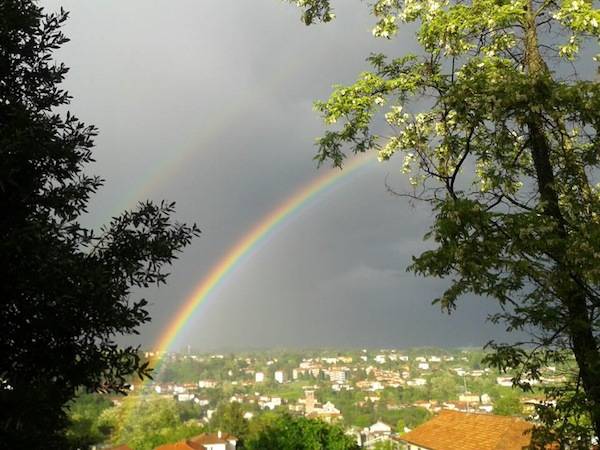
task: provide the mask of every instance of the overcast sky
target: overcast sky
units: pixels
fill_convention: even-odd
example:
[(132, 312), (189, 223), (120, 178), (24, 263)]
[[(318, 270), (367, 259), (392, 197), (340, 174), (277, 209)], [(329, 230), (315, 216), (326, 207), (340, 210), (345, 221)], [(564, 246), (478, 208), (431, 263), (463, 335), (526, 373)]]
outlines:
[[(410, 30), (391, 42), (376, 41), (371, 35), (372, 20), (363, 1), (338, 1), (336, 22), (307, 28), (299, 21), (299, 11), (279, 0), (106, 0), (100, 1), (43, 1), (50, 10), (63, 5), (72, 15), (64, 30), (72, 40), (57, 54), (71, 69), (65, 85), (74, 97), (71, 108), (82, 120), (99, 126), (93, 172), (106, 179), (106, 185), (92, 203), (87, 223), (97, 226), (143, 198), (177, 200), (178, 219), (197, 223), (204, 232), (173, 266), (168, 286), (146, 292), (151, 303), (152, 323), (141, 330), (140, 342), (149, 348), (193, 289), (228, 250), (271, 210), (319, 174), (312, 159), (315, 139), (324, 129), (312, 108), (313, 100), (326, 98), (334, 83), (350, 83), (366, 66), (364, 59), (373, 50), (398, 55), (415, 49)], [(444, 289), (444, 282), (419, 278), (405, 272), (412, 256), (427, 247), (422, 240), (432, 216), (425, 206), (410, 207), (405, 200), (386, 193), (385, 177), (400, 190), (406, 184), (396, 162), (372, 165), (357, 175), (342, 179), (334, 190), (320, 197), (258, 249), (199, 310), (176, 341), (175, 350), (188, 344), (199, 350), (283, 347), (400, 347), (422, 345), (460, 346), (481, 345), (502, 332), (483, 321), (491, 308), (490, 301), (466, 298), (455, 315), (445, 316), (430, 301)]]

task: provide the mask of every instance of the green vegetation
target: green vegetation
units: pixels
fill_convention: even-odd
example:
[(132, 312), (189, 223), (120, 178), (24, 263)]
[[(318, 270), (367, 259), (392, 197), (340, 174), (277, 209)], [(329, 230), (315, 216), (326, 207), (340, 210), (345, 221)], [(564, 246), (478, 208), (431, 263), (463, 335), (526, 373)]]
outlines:
[(68, 441), (68, 445), (72, 448), (86, 448), (103, 441), (108, 437), (108, 430), (102, 427), (99, 421), (100, 415), (114, 404), (105, 396), (90, 394), (82, 394), (74, 400), (68, 406), (68, 412), (69, 424), (66, 436)]
[[(72, 442), (83, 448), (93, 444), (126, 443), (136, 450), (146, 450), (163, 443), (172, 442), (204, 432), (223, 431), (238, 436), (238, 447), (283, 444), (271, 436), (279, 426), (290, 425), (290, 433), (317, 433), (312, 421), (304, 422), (306, 391), (314, 391), (319, 408), (330, 401), (342, 415), (333, 418), (334, 424), (344, 431), (362, 431), (380, 420), (400, 435), (406, 426), (411, 429), (432, 418), (432, 412), (425, 408), (465, 408), (467, 401), (459, 401), (466, 387), (471, 399), (469, 411), (482, 411), (479, 407), (483, 404), (497, 414), (525, 417), (533, 411), (524, 409), (524, 399), (536, 401), (543, 397), (546, 386), (535, 386), (527, 393), (517, 389), (498, 385), (497, 378), (502, 372), (480, 368), (486, 354), (483, 350), (441, 349), (428, 348), (380, 351), (336, 351), (332, 350), (246, 353), (235, 355), (171, 355), (159, 379), (147, 385), (143, 392), (137, 388), (127, 398), (83, 395), (70, 406), (71, 425), (69, 433)], [(345, 384), (339, 385), (324, 374), (332, 367), (346, 369)], [(290, 375), (283, 383), (273, 382), (275, 370), (293, 374), (295, 368), (297, 380)], [(545, 373), (552, 375), (567, 373), (572, 369), (567, 365), (547, 369)], [(427, 380), (426, 386), (408, 386), (405, 381), (417, 376)], [(216, 373), (227, 368), (220, 381), (196, 376)], [(310, 364), (316, 373), (301, 375), (298, 371), (299, 366)], [(419, 361), (426, 357), (431, 361), (429, 369), (418, 369)], [(255, 382), (254, 371), (263, 371), (265, 381)], [(392, 386), (384, 379), (398, 373), (398, 378), (391, 378)], [(176, 401), (179, 392), (184, 392), (182, 401)], [(380, 355), (386, 355), (386, 360), (374, 361)], [(206, 385), (211, 387), (197, 387), (200, 379)], [(382, 384), (373, 391), (371, 383)], [(191, 368), (187, 378), (180, 378)], [(405, 374), (406, 380), (400, 378), (401, 371)], [(338, 361), (332, 354), (344, 358)]]
[(520, 400), (518, 393), (514, 391), (510, 391), (512, 392), (507, 392), (503, 395), (498, 397), (494, 404), (494, 413), (500, 415), (514, 416), (518, 416), (523, 414), (523, 406)]
[(295, 417), (285, 413), (281, 414), (267, 413), (252, 424), (251, 433), (246, 442), (245, 448), (249, 450), (358, 450), (359, 448), (354, 438), (345, 434), (341, 428), (324, 423), (323, 421), (301, 417)]
[(219, 406), (211, 418), (209, 425), (209, 429), (213, 431), (225, 430), (240, 439), (239, 445), (242, 448), (248, 434), (248, 421), (243, 417), (244, 411), (239, 402), (231, 402), (229, 403), (224, 403)]
[(204, 429), (195, 421), (183, 421), (176, 402), (172, 399), (160, 398), (153, 396), (128, 396), (120, 400), (116, 407), (104, 410), (98, 421), (101, 426), (110, 431), (111, 441), (114, 445), (126, 443), (135, 450), (151, 450), (160, 445), (173, 442), (200, 434)]
[[(415, 54), (373, 54), (368, 57), (372, 69), (359, 75), (355, 84), (336, 87), (328, 100), (315, 103), (328, 128), (318, 142), (317, 160), (341, 167), (348, 153), (361, 153), (375, 148), (381, 161), (400, 156), (412, 189), (398, 194), (428, 203), (436, 215), (426, 237), (434, 247), (416, 257), (410, 269), (417, 274), (447, 279), (451, 286), (435, 301), (446, 313), (454, 310), (463, 295), (473, 294), (497, 301), (499, 312), (489, 319), (506, 325), (508, 330), (529, 334), (525, 342), (489, 343), (490, 353), (484, 361), (501, 370), (515, 370), (515, 382), (528, 390), (526, 379), (539, 379), (542, 367), (561, 364), (573, 354), (577, 366), (560, 388), (547, 391), (556, 401), (539, 407), (539, 413), (563, 447), (590, 447), (593, 436), (600, 439), (600, 324), (597, 313), (600, 302), (600, 187), (596, 184), (600, 160), (600, 84), (595, 80), (600, 29), (600, 11), (592, 0), (476, 0), (469, 2), (454, 0), (375, 0), (371, 5), (375, 23), (372, 36), (389, 39), (398, 37), (403, 24), (407, 24), (401, 47), (412, 36), (421, 50)], [(333, 20), (333, 0), (289, 0), (302, 9), (305, 24)], [(381, 118), (389, 124), (389, 133), (381, 136)], [(589, 430), (571, 424), (591, 424)]]

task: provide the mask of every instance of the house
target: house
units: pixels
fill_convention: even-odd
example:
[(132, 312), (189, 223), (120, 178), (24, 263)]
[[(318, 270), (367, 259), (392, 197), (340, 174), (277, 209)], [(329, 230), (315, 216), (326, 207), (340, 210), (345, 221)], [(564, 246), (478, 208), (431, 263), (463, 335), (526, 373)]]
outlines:
[(390, 435), (392, 431), (391, 427), (383, 422), (379, 421), (372, 425), (368, 428), (369, 434)]
[(261, 397), (258, 402), (260, 408), (264, 410), (265, 409), (273, 410), (277, 407), (282, 405), (282, 401), (280, 397)]
[(416, 400), (412, 405), (412, 406), (426, 409), (429, 411), (438, 411), (441, 409), (438, 405), (436, 401), (432, 400), (427, 401), (423, 400)]
[(182, 402), (191, 401), (195, 399), (195, 395), (194, 394), (186, 393), (180, 393), (175, 395), (175, 399), (178, 401)]
[(320, 358), (321, 361), (327, 364), (332, 365), (336, 364), (338, 360), (336, 357), (324, 357)]
[(505, 376), (501, 376), (496, 378), (496, 382), (499, 386), (508, 387), (512, 387), (513, 385), (512, 377)]
[(306, 417), (317, 418), (329, 423), (333, 423), (342, 419), (341, 412), (336, 408), (334, 404), (328, 401), (320, 407), (314, 395), (314, 391), (306, 391), (305, 394), (304, 405), (305, 403), (304, 412)]
[(379, 421), (367, 428), (364, 428), (361, 434), (361, 443), (362, 448), (369, 449), (375, 448), (382, 444), (387, 446), (384, 448), (396, 448), (397, 444), (392, 437), (392, 430), (390, 426), (380, 421)]
[(408, 450), (522, 450), (530, 446), (532, 424), (521, 419), (505, 416), (499, 416), (487, 414), (467, 413), (444, 410), (427, 422), (402, 435), (399, 439), (406, 444)]
[(458, 401), (449, 401), (443, 403), (442, 408), (449, 410), (465, 412), (477, 412), (477, 405), (473, 405), (468, 402)]
[(460, 367), (456, 368), (451, 369), (457, 374), (457, 375), (462, 377), (466, 375), (467, 373), (468, 372), (464, 369)]
[(474, 404), (479, 404), (480, 402), (480, 396), (476, 394), (473, 394), (469, 392), (465, 392), (465, 393), (459, 395), (459, 401), (462, 402)]
[(209, 389), (216, 388), (218, 384), (217, 381), (211, 380), (199, 380), (198, 383), (198, 387), (202, 389)]
[(274, 376), (275, 381), (281, 384), (282, 383), (284, 382), (284, 375), (283, 371), (275, 371)]
[(406, 382), (407, 385), (413, 387), (417, 387), (426, 386), (427, 384), (427, 380), (422, 378), (414, 378), (416, 379), (411, 379)]
[(346, 381), (346, 368), (333, 368), (330, 370), (325, 371), (325, 375), (328, 376), (331, 381), (336, 383), (339, 384), (344, 384)]
[(237, 438), (230, 434), (219, 431), (218, 433), (206, 433), (172, 444), (166, 444), (158, 447), (154, 450), (236, 450)]

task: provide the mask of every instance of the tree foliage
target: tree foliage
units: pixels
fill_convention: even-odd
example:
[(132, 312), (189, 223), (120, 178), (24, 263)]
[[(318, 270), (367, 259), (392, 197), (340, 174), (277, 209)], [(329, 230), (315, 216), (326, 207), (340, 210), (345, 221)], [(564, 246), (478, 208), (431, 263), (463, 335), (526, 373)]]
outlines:
[(244, 412), (240, 403), (235, 401), (234, 402), (222, 403), (212, 415), (209, 425), (210, 429), (216, 432), (220, 431), (232, 434), (238, 438), (242, 445), (248, 433), (248, 422), (244, 417)]
[(160, 445), (180, 441), (202, 433), (203, 428), (193, 421), (187, 422), (182, 422), (175, 400), (149, 395), (127, 396), (117, 407), (105, 410), (98, 421), (100, 425), (111, 431), (111, 440), (114, 445), (126, 444), (135, 450), (151, 450)]
[(33, 0), (8, 0), (0, 2), (0, 209), (0, 268), (2, 279), (0, 287), (2, 335), (0, 339), (0, 441), (12, 448), (65, 448), (63, 432), (67, 421), (63, 408), (79, 388), (103, 392), (123, 392), (130, 374), (148, 375), (148, 366), (140, 360), (136, 347), (120, 348), (115, 341), (115, 335), (134, 333), (140, 325), (150, 320), (146, 309), (147, 301), (138, 297), (138, 288), (166, 282), (165, 268), (199, 231), (196, 227), (173, 222), (174, 204), (145, 202), (132, 211), (125, 212), (98, 231), (81, 226), (80, 219), (90, 198), (103, 183), (84, 168), (93, 161), (92, 150), (96, 130), (65, 110), (71, 97), (59, 87), (68, 69), (53, 60), (52, 53), (68, 40), (60, 30), (67, 17), (67, 12), (47, 13)]
[(296, 417), (286, 414), (266, 413), (253, 422), (251, 430), (245, 444), (246, 450), (358, 450), (358, 445), (354, 438), (345, 434), (341, 428), (316, 419), (310, 419), (303, 417)]
[(500, 396), (494, 401), (493, 406), (493, 412), (498, 415), (515, 416), (523, 414), (523, 406), (520, 398), (514, 391), (501, 396)]
[(82, 394), (68, 405), (68, 415), (69, 425), (66, 434), (69, 447), (81, 449), (85, 449), (105, 441), (107, 436), (106, 434), (108, 430), (99, 423), (99, 419), (102, 413), (113, 406), (112, 402), (105, 396), (94, 394)]
[[(600, 293), (600, 190), (597, 183), (600, 152), (600, 84), (593, 79), (600, 25), (600, 12), (591, 0), (377, 0), (371, 5), (375, 21), (373, 36), (393, 39), (403, 23), (417, 23), (416, 39), (422, 50), (417, 55), (370, 55), (373, 70), (362, 74), (352, 86), (337, 86), (329, 99), (315, 104), (329, 128), (318, 141), (317, 161), (342, 166), (347, 153), (377, 149), (380, 161), (400, 156), (413, 189), (400, 195), (429, 202), (436, 215), (427, 237), (436, 247), (416, 257), (410, 269), (418, 274), (449, 279), (451, 285), (435, 302), (450, 313), (461, 296), (471, 293), (496, 300), (502, 309), (490, 319), (531, 336), (522, 342), (488, 344), (494, 351), (485, 361), (501, 369), (516, 368), (515, 383), (527, 389), (526, 379), (539, 378), (543, 368), (574, 357), (577, 368), (564, 388), (548, 392), (556, 402), (544, 405), (542, 417), (565, 417), (545, 423), (556, 432), (548, 435), (572, 447), (589, 447), (590, 435), (600, 436), (600, 353), (598, 349)], [(331, 20), (333, 12), (329, 0), (305, 0), (292, 2), (303, 8), (305, 23)], [(391, 129), (389, 136), (377, 135), (372, 131), (381, 111)]]

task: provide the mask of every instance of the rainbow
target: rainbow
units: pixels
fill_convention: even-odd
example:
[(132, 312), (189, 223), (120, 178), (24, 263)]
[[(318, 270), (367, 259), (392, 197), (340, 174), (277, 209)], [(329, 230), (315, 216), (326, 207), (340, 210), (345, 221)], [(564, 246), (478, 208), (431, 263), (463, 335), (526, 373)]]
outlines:
[(344, 170), (332, 169), (302, 187), (259, 221), (250, 231), (235, 244), (201, 281), (185, 301), (158, 339), (154, 347), (154, 355), (160, 355), (169, 351), (173, 345), (177, 337), (184, 328), (198, 307), (209, 298), (212, 293), (238, 268), (243, 260), (289, 218), (321, 193), (326, 192), (335, 185), (337, 181), (359, 171), (359, 170), (375, 159), (366, 154), (353, 159), (345, 165)]

